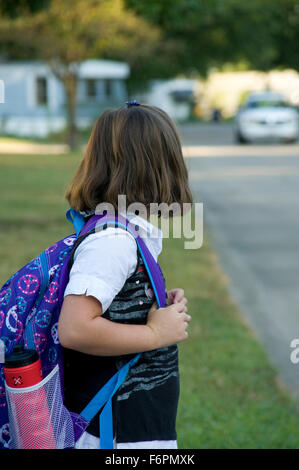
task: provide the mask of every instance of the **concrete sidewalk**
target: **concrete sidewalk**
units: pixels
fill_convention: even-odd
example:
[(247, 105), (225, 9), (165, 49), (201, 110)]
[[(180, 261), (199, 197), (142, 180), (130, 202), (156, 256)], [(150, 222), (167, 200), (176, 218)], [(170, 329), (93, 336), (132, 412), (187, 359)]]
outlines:
[(5, 141), (7, 140), (2, 141), (0, 140), (0, 154), (58, 154), (65, 153), (69, 152), (69, 146), (66, 144), (43, 144), (21, 141)]

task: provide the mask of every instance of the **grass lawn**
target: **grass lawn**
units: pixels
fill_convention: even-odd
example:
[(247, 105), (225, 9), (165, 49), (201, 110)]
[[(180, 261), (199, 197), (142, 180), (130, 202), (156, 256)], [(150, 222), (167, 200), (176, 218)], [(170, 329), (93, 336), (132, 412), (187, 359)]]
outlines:
[[(263, 349), (243, 320), (236, 307), (229, 298), (225, 277), (219, 268), (216, 254), (211, 249), (207, 233), (203, 245), (199, 250), (185, 250), (182, 239), (165, 239), (163, 252), (159, 260), (165, 275), (168, 289), (182, 286), (188, 299), (188, 309), (193, 318), (190, 328), (189, 340), (180, 345), (181, 393), (177, 426), (179, 448), (299, 448), (299, 419), (295, 406), (277, 382), (275, 370), (270, 365)], [(72, 232), (72, 227), (63, 217), (68, 206), (64, 198), (65, 189), (73, 174), (81, 156), (77, 154), (45, 156), (0, 155), (0, 286), (14, 272), (56, 240)]]

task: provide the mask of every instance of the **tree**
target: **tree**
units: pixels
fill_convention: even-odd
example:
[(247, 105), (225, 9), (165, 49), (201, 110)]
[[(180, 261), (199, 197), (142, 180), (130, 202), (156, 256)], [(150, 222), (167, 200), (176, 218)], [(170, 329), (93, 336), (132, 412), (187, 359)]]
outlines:
[(0, 0), (0, 15), (3, 16), (13, 18), (17, 17), (29, 12), (32, 13), (37, 11), (43, 8), (49, 4), (49, 0), (12, 0), (14, 1), (8, 0)]
[(270, 66), (277, 67), (292, 68), (299, 71), (299, 0), (273, 0), (272, 8), (273, 12), (270, 28), (274, 52)]
[[(0, 27), (0, 39), (10, 39), (16, 46), (20, 44), (37, 58), (45, 60), (49, 65), (54, 74), (63, 83), (66, 95), (66, 107), (69, 132), (69, 144), (71, 148), (76, 148), (78, 141), (78, 134), (76, 124), (76, 94), (78, 79), (78, 71), (81, 63), (88, 58), (126, 57), (130, 55), (131, 61), (138, 59), (142, 53), (147, 56), (151, 53), (152, 47), (157, 47), (160, 37), (159, 29), (149, 25), (145, 20), (137, 18), (135, 14), (124, 9), (122, 0), (52, 0), (47, 8), (32, 14), (25, 13), (17, 18), (1, 20)], [(13, 37), (10, 33), (14, 31)]]
[[(240, 0), (153, 0), (149, 2), (145, 0), (125, 0), (127, 7), (139, 15), (159, 26), (163, 31), (165, 40), (173, 39), (181, 44), (177, 59), (182, 69), (188, 72), (195, 70), (205, 76), (210, 67), (246, 60), (248, 64), (264, 70), (270, 67), (281, 59), (283, 55), (277, 53), (278, 44), (274, 37), (274, 29), (277, 36), (281, 26), (288, 16), (285, 11), (292, 8), (287, 7), (288, 4), (295, 4), (297, 0), (251, 0), (247, 2)], [(284, 29), (285, 35), (289, 38), (293, 37), (296, 26), (288, 21)], [(293, 13), (290, 21), (295, 21)], [(285, 15), (283, 20), (280, 15)]]
[(13, 33), (14, 29), (14, 20), (25, 15), (34, 13), (49, 6), (49, 0), (0, 0), (0, 35), (1, 39), (0, 44), (0, 60), (6, 60), (12, 58), (22, 59), (27, 56), (34, 58), (35, 52), (32, 47), (28, 47), (28, 45), (24, 45), (23, 41), (16, 43)]

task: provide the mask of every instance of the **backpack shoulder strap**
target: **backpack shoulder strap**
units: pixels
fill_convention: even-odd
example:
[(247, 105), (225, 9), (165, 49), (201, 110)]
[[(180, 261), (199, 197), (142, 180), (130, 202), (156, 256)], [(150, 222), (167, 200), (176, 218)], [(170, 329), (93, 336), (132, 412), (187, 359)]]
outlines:
[(85, 224), (80, 213), (77, 220), (73, 210), (74, 221), (73, 222), (77, 229), (81, 226), (80, 230), (77, 234), (77, 240), (74, 245), (69, 263), (69, 268), (73, 261), (73, 257), (76, 249), (83, 240), (88, 234), (102, 229), (108, 226), (118, 226), (131, 233), (134, 237), (139, 251), (142, 257), (144, 263), (153, 288), (158, 305), (160, 308), (165, 306), (165, 283), (159, 263), (156, 262), (146, 245), (144, 241), (139, 235), (134, 226), (125, 218), (118, 213), (114, 216), (108, 215), (93, 215)]

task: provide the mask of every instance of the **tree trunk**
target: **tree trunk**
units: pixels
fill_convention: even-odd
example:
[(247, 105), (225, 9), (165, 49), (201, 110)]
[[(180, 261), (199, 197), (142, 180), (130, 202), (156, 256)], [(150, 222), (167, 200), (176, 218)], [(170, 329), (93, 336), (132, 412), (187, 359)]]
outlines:
[(76, 109), (77, 87), (77, 81), (78, 83), (77, 75), (71, 72), (69, 72), (63, 77), (63, 81), (66, 94), (67, 123), (68, 135), (68, 142), (71, 150), (77, 149), (79, 142), (78, 130), (76, 123)]

